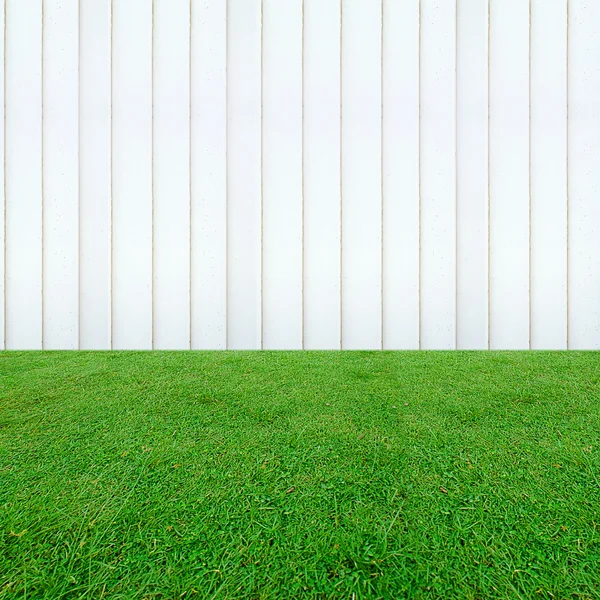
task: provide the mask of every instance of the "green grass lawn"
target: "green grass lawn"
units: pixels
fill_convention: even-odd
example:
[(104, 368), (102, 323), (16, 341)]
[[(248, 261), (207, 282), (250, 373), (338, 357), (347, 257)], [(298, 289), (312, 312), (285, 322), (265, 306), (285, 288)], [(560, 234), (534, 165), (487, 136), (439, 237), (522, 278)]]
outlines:
[(0, 598), (345, 598), (600, 598), (600, 352), (366, 352), (168, 352), (0, 352)]

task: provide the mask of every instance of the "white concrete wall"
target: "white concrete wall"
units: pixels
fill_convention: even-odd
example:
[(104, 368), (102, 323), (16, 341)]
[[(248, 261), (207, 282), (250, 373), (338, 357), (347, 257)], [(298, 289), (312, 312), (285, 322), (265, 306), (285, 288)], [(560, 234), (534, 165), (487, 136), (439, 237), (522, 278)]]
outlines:
[(0, 0), (4, 77), (0, 79), (0, 156), (0, 349), (600, 349), (600, 1), (575, 0)]

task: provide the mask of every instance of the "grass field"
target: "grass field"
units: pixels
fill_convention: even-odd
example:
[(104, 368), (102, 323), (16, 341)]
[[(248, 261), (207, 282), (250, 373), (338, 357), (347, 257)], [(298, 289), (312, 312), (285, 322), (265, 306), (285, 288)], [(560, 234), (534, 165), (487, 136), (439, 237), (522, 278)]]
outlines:
[(0, 598), (416, 598), (600, 598), (600, 352), (269, 352), (155, 352), (0, 352)]

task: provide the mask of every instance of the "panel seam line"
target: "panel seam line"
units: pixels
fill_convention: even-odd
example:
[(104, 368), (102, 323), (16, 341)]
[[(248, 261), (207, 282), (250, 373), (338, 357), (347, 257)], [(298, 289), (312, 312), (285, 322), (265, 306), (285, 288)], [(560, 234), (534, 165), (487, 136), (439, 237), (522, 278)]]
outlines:
[(261, 90), (260, 133), (260, 144), (261, 148), (260, 153), (260, 349), (264, 350), (264, 189), (263, 185), (264, 179), (264, 167), (263, 163), (264, 145), (264, 109), (263, 105), (264, 97), (264, 83), (263, 79), (264, 65), (264, 0), (261, 0), (260, 54), (260, 82)]
[(491, 217), (491, 140), (490, 133), (491, 129), (490, 108), (491, 56), (491, 0), (488, 0), (487, 9), (487, 103), (487, 318), (487, 349), (491, 350)]
[(155, 148), (154, 131), (155, 127), (154, 120), (154, 80), (155, 42), (154, 38), (155, 34), (155, 2), (152, 0), (151, 11), (152, 11), (151, 40), (151, 249), (151, 322), (151, 349), (155, 350), (155, 250), (155, 233), (154, 228), (155, 191), (154, 170)]
[(44, 78), (44, 9), (45, 1), (42, 0), (41, 7), (41, 14), (42, 18), (41, 29), (41, 218), (41, 310), (41, 349), (44, 350), (44, 334), (45, 314), (44, 291), (44, 239), (45, 235), (44, 220), (45, 205), (44, 198)]
[(532, 2), (529, 0), (528, 49), (528, 123), (528, 187), (529, 203), (528, 226), (529, 227), (528, 236), (529, 255), (528, 256), (528, 281), (529, 307), (529, 350), (532, 350), (532, 199), (531, 176), (532, 171), (531, 167), (532, 149), (531, 103), (532, 93), (532, 71), (531, 67), (532, 63)]
[(3, 13), (4, 11), (3, 52), (3, 120), (4, 124), (3, 129), (3, 189), (3, 212), (4, 216), (3, 227), (3, 244), (4, 248), (3, 259), (3, 298), (4, 302), (3, 307), (4, 318), (3, 325), (3, 349), (7, 349), (7, 317), (8, 313), (7, 308), (7, 216), (7, 207), (8, 203), (7, 196), (6, 173), (7, 175), (6, 162), (6, 94), (6, 52), (7, 46), (6, 42), (7, 24), (7, 0), (4, 0)]
[(189, 320), (189, 349), (192, 350), (193, 327), (192, 302), (192, 282), (193, 236), (193, 211), (192, 188), (192, 12), (193, 0), (189, 0), (188, 62), (188, 160), (188, 176), (189, 210), (189, 254), (188, 258), (189, 262), (188, 284)]
[(301, 349), (305, 350), (305, 111), (304, 107), (305, 101), (305, 80), (304, 63), (305, 41), (305, 2), (302, 0), (301, 29), (301, 191), (302, 201), (301, 224)]
[(454, 281), (455, 286), (454, 325), (454, 349), (458, 350), (458, 327), (459, 319), (458, 315), (459, 285), (459, 238), (458, 234), (459, 222), (459, 199), (458, 168), (458, 111), (458, 50), (459, 6), (459, 0), (455, 0), (455, 66), (454, 83), (455, 87), (454, 92), (455, 110), (454, 147), (455, 155), (454, 159), (455, 193), (455, 212), (454, 216), (455, 220), (454, 227), (455, 274)]
[(419, 0), (418, 29), (418, 349), (422, 351), (422, 258), (422, 196), (421, 173), (421, 147), (422, 143), (421, 124), (421, 58), (422, 32), (421, 13), (422, 9), (421, 0)]
[(569, 239), (569, 229), (570, 225), (569, 214), (569, 190), (569, 96), (569, 0), (566, 0), (566, 95), (566, 166), (565, 170), (566, 182), (566, 244), (566, 283), (566, 304), (565, 308), (566, 312), (566, 349), (568, 350), (570, 346), (570, 338), (569, 313), (570, 309), (569, 296), (569, 278), (570, 274), (569, 263), (570, 254)]
[(384, 212), (385, 196), (384, 173), (384, 8), (385, 0), (381, 0), (381, 32), (380, 59), (381, 63), (380, 68), (380, 78), (381, 76), (380, 89), (381, 116), (380, 125), (380, 151), (381, 155), (380, 160), (381, 171), (380, 175), (381, 179), (381, 199), (380, 230), (381, 246), (380, 269), (380, 275), (381, 313), (380, 311), (381, 327), (380, 335), (381, 339), (381, 349), (383, 352), (384, 346), (384, 248)]

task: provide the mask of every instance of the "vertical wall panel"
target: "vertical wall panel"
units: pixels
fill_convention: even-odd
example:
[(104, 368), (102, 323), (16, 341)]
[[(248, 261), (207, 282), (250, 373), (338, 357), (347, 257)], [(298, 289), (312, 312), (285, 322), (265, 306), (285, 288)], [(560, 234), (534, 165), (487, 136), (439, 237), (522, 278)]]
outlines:
[(227, 224), (226, 125), (227, 108), (226, 93), (226, 77), (227, 41), (226, 32), (227, 2), (210, 0), (192, 0), (191, 82), (192, 104), (191, 123), (192, 265), (191, 287), (192, 315), (192, 349), (226, 349), (227, 296), (226, 241)]
[(381, 349), (381, 212), (382, 204), (381, 143), (381, 55), (382, 8), (381, 0), (365, 3), (358, 0), (342, 0), (342, 226), (342, 348), (347, 349)]
[(6, 126), (5, 131), (6, 207), (6, 349), (42, 349), (42, 122), (42, 0), (24, 2), (20, 0), (6, 0), (6, 59), (5, 82)]
[(421, 348), (426, 349), (450, 349), (455, 347), (456, 275), (456, 103), (455, 39), (456, 29), (455, 2), (437, 2), (433, 0), (421, 0), (421, 84), (420, 88), (421, 110), (421, 281)]
[(529, 0), (507, 0), (490, 4), (490, 211), (490, 348), (495, 349), (529, 349)]
[(383, 49), (383, 152), (382, 160), (383, 188), (383, 348), (388, 349), (419, 349), (419, 0), (397, 2), (393, 0), (384, 0)]
[(566, 0), (532, 0), (531, 25), (531, 210), (531, 348), (536, 349), (552, 349), (567, 348), (567, 179), (566, 162), (567, 140), (567, 100), (566, 96), (567, 76), (567, 12)]
[(340, 317), (340, 74), (340, 2), (324, 2), (320, 0), (304, 0), (304, 318), (304, 349), (339, 349), (341, 344)]
[(488, 340), (488, 158), (488, 18), (489, 0), (459, 0), (457, 18), (457, 307), (457, 349), (488, 349)]
[(232, 349), (255, 349), (261, 347), (261, 100), (261, 0), (228, 0), (228, 47), (227, 84), (228, 122), (227, 130), (228, 242), (228, 316), (228, 347)]
[(78, 0), (64, 0), (60, 3), (50, 0), (44, 0), (43, 55), (43, 195), (44, 199), (43, 218), (44, 223), (43, 252), (44, 291), (43, 306), (44, 347), (55, 349), (78, 349), (79, 341), (79, 219), (78, 144), (78, 68)]
[(154, 190), (154, 348), (165, 349), (190, 348), (190, 119), (189, 94), (190, 0), (154, 0), (154, 146), (153, 164)]
[[(5, 350), (5, 260), (5, 197), (4, 174), (4, 142), (5, 138), (4, 133), (4, 100), (5, 96), (4, 83), (4, 74), (0, 78), (0, 350)], [(5, 0), (0, 0), (0, 31), (3, 37), (5, 35), (4, 20), (5, 10)], [(4, 42), (0, 43), (0, 64), (4, 66)]]
[(600, 4), (583, 0), (569, 0), (569, 91), (569, 150), (568, 161), (569, 201), (569, 347), (573, 349), (600, 349), (600, 343), (600, 220)]
[(152, 349), (152, 109), (152, 3), (142, 0), (131, 0), (127, 2), (113, 2), (113, 78), (112, 101), (113, 119), (112, 156), (113, 198), (113, 347), (117, 349)]
[(110, 177), (111, 137), (111, 0), (103, 0), (96, 2), (80, 2), (79, 139), (80, 249), (80, 349), (109, 349), (111, 342), (110, 280), (111, 246), (111, 181)]
[(302, 0), (263, 0), (263, 163), (262, 167), (263, 189), (263, 348), (268, 349), (302, 349), (302, 343)]

